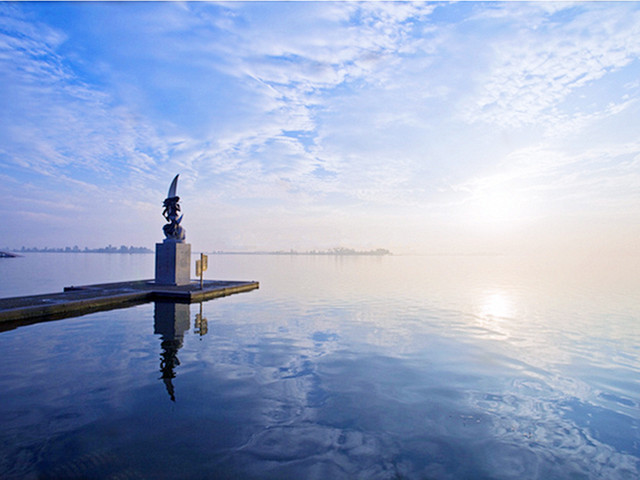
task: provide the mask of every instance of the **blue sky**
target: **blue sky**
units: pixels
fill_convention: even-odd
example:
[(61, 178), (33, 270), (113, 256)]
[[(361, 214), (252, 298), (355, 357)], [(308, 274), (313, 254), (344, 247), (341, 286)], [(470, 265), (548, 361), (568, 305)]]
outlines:
[(567, 251), (640, 253), (640, 4), (635, 2), (526, 3), (520, 2), (403, 3), (399, 2), (225, 2), (53, 3), (0, 3), (0, 181), (7, 206), (0, 231), (0, 246), (147, 245), (162, 241), (162, 203), (173, 175), (180, 173), (179, 188), (187, 237), (194, 250), (319, 249), (335, 247), (388, 248), (397, 253), (505, 253)]

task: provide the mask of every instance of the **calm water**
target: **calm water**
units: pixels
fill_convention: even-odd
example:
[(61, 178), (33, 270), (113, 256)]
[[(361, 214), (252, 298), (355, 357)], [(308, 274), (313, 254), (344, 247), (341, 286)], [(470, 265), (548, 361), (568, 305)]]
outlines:
[[(261, 289), (194, 305), (151, 304), (27, 326), (0, 333), (0, 478), (156, 478), (391, 479), (638, 479), (640, 473), (640, 259), (539, 261), (500, 257), (400, 257), (210, 256), (208, 278), (261, 281)], [(153, 255), (33, 254), (25, 258), (0, 260), (0, 297), (56, 291), (67, 285), (153, 277)]]

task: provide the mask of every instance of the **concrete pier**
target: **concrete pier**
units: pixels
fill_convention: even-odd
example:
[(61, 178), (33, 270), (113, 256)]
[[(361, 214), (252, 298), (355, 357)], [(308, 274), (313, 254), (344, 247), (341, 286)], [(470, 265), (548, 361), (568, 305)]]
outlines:
[(18, 322), (33, 323), (29, 320), (61, 318), (134, 305), (154, 301), (171, 301), (181, 303), (200, 302), (214, 298), (253, 290), (259, 288), (259, 283), (254, 281), (226, 281), (204, 280), (202, 290), (199, 281), (184, 285), (173, 286), (156, 284), (152, 279), (136, 281), (80, 286), (65, 287), (62, 293), (17, 297), (0, 299), (0, 329), (4, 323)]

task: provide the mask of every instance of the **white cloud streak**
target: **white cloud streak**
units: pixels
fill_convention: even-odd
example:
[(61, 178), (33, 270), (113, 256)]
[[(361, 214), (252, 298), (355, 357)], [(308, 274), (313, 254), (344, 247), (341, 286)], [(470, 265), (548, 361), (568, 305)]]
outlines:
[[(468, 121), (486, 121), (496, 125), (510, 127), (546, 123), (551, 131), (559, 125), (558, 119), (567, 120), (562, 108), (564, 102), (583, 88), (597, 80), (628, 65), (640, 57), (640, 13), (634, 8), (608, 8), (607, 4), (591, 6), (582, 13), (575, 14), (569, 21), (554, 20), (555, 11), (549, 13), (543, 4), (536, 4), (543, 8), (533, 19), (527, 16), (523, 23), (515, 26), (509, 36), (489, 45), (494, 54), (489, 70), (478, 77), (477, 97), (465, 112)], [(570, 3), (566, 9), (575, 8)]]
[(84, 170), (112, 180), (117, 174), (126, 175), (131, 171), (147, 171), (156, 164), (149, 153), (156, 155), (162, 147), (150, 127), (123, 106), (113, 106), (108, 94), (89, 85), (76, 75), (58, 51), (66, 40), (63, 34), (40, 23), (30, 23), (12, 6), (4, 6), (1, 13), (0, 54), (1, 69), (0, 80), (4, 88), (1, 117), (4, 127), (0, 132), (2, 140), (1, 158), (6, 164), (48, 176), (59, 175), (62, 169), (72, 168)]

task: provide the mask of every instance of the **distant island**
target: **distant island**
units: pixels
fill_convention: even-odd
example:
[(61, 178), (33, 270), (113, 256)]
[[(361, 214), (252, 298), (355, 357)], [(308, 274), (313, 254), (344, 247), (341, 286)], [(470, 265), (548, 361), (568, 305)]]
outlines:
[(20, 250), (13, 250), (13, 252), (28, 253), (98, 253), (121, 254), (143, 254), (154, 253), (151, 249), (144, 247), (124, 246), (116, 247), (109, 245), (106, 247), (91, 249), (85, 246), (83, 250), (77, 246), (60, 248), (51, 248), (47, 247), (41, 248), (28, 248), (23, 246)]
[(231, 255), (313, 255), (336, 256), (378, 256), (393, 255), (389, 250), (380, 248), (372, 250), (361, 251), (353, 249), (339, 247), (326, 250), (319, 250), (301, 251), (291, 250), (269, 251), (253, 251), (249, 252), (227, 251), (213, 251), (212, 254)]

